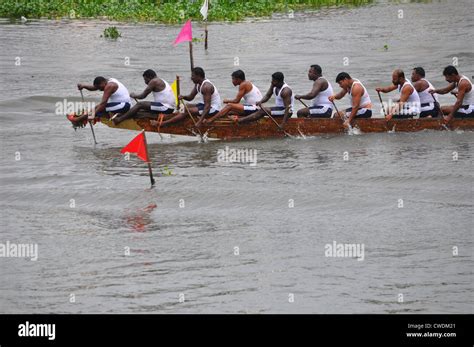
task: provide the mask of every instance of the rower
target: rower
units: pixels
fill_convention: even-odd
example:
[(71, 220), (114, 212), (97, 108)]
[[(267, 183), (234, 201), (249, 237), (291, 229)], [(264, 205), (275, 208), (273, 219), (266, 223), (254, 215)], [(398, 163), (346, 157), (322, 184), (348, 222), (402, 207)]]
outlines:
[[(126, 113), (130, 108), (130, 97), (127, 88), (120, 82), (116, 79), (112, 78), (107, 79), (101, 76), (94, 78), (93, 85), (88, 85), (79, 83), (77, 86), (79, 90), (86, 89), (90, 91), (94, 91), (98, 90), (103, 91), (102, 101), (96, 106), (90, 118), (105, 116), (108, 112), (121, 113)], [(74, 117), (70, 119), (72, 122), (79, 123), (85, 120), (89, 116), (86, 114), (78, 117)]]
[(347, 93), (351, 103), (351, 107), (339, 112), (338, 116), (346, 119), (343, 124), (345, 128), (350, 126), (354, 118), (370, 118), (372, 115), (372, 107), (371, 100), (366, 88), (364, 86), (359, 80), (352, 78), (347, 72), (340, 72), (336, 78), (336, 83), (338, 83), (341, 88), (340, 92), (329, 97), (329, 101), (334, 102), (332, 101), (342, 99)]
[(434, 118), (438, 117), (440, 111), (439, 107), (438, 96), (437, 94), (431, 94), (430, 91), (435, 89), (433, 85), (429, 81), (425, 79), (425, 70), (421, 67), (417, 67), (412, 70), (411, 81), (413, 82), (413, 86), (418, 93), (420, 100), (420, 118)]
[(173, 113), (176, 108), (176, 99), (172, 89), (168, 82), (163, 79), (159, 78), (154, 70), (148, 69), (143, 74), (144, 81), (147, 86), (143, 92), (139, 94), (131, 93), (129, 97), (136, 99), (145, 99), (151, 92), (153, 95), (154, 101), (151, 102), (147, 101), (141, 101), (136, 103), (129, 111), (122, 115), (115, 115), (112, 119), (115, 125), (129, 118), (133, 118), (139, 110), (145, 110), (160, 114), (169, 115)]
[(430, 91), (432, 93), (445, 94), (453, 90), (457, 87), (458, 91), (456, 95), (457, 99), (453, 106), (442, 106), (441, 109), (445, 116), (444, 119), (447, 124), (453, 117), (458, 118), (470, 118), (474, 117), (474, 94), (472, 82), (464, 75), (460, 75), (454, 66), (447, 66), (443, 72), (446, 81), (450, 83), (447, 87)]
[(332, 103), (328, 99), (329, 96), (333, 95), (333, 89), (329, 81), (322, 77), (322, 68), (318, 65), (311, 65), (311, 66), (308, 72), (308, 79), (314, 81), (312, 90), (308, 94), (302, 95), (295, 95), (295, 99), (302, 100), (312, 100), (311, 106), (298, 110), (297, 115), (299, 117), (331, 118), (333, 109)]
[(400, 97), (396, 104), (391, 108), (386, 116), (387, 120), (393, 119), (412, 118), (420, 115), (420, 99), (417, 91), (414, 87), (405, 77), (404, 72), (400, 69), (395, 69), (392, 74), (392, 85), (387, 87), (378, 87), (374, 90), (378, 92), (388, 93), (397, 89), (397, 87), (400, 93)]
[[(262, 99), (262, 95), (259, 89), (251, 82), (246, 80), (245, 74), (242, 70), (238, 70), (231, 73), (232, 80), (232, 84), (239, 87), (238, 93), (234, 99), (224, 99), (223, 103), (227, 105), (222, 109), (214, 116), (202, 122), (208, 124), (221, 117), (229, 114), (241, 116), (247, 116), (257, 111), (256, 103)], [(243, 97), (244, 103), (239, 103)]]
[(203, 120), (207, 117), (215, 116), (221, 110), (221, 100), (217, 88), (209, 80), (205, 78), (205, 71), (200, 67), (192, 68), (191, 79), (195, 85), (189, 95), (185, 96), (180, 95), (177, 99), (182, 100), (190, 101), (194, 99), (198, 93), (202, 96), (203, 102), (195, 104), (187, 104), (186, 106), (187, 110), (183, 113), (179, 113), (172, 118), (163, 122), (162, 125), (163, 126), (183, 120), (188, 116), (186, 112), (189, 112), (191, 116), (199, 117), (199, 119), (195, 126), (200, 126)]
[[(285, 125), (287, 121), (291, 116), (293, 112), (294, 100), (294, 96), (291, 89), (284, 81), (284, 75), (280, 72), (275, 72), (272, 76), (271, 85), (263, 99), (262, 99), (255, 104), (260, 109), (251, 115), (238, 119), (238, 123), (257, 120), (263, 117), (267, 114), (271, 114), (272, 117), (284, 117), (280, 125), (281, 127)], [(262, 104), (268, 101), (272, 95), (275, 95), (275, 106), (270, 108), (263, 107)]]

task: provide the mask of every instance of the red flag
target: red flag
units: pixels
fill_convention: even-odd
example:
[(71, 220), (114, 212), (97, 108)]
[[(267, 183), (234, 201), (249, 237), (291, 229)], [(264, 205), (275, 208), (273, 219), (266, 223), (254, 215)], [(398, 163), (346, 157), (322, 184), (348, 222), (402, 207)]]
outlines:
[(191, 20), (188, 20), (184, 25), (173, 43), (175, 45), (176, 45), (181, 42), (186, 41), (192, 41), (192, 29)]
[(121, 150), (121, 153), (136, 153), (139, 158), (146, 162), (150, 162), (149, 161), (147, 153), (146, 142), (144, 132), (141, 132), (140, 134), (135, 137), (132, 141)]

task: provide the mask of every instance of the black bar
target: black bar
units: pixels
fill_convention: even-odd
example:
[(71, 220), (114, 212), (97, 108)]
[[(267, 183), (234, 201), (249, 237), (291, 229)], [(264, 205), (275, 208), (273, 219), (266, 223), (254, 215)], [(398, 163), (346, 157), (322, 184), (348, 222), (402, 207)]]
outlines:
[[(267, 341), (281, 342), (282, 337), (293, 341), (292, 346), (306, 345), (339, 346), (343, 343), (358, 346), (374, 342), (378, 346), (398, 345), (403, 346), (437, 345), (442, 346), (473, 346), (472, 315), (130, 315), (0, 315), (0, 347), (32, 345), (46, 345), (67, 346), (80, 344), (87, 346), (99, 343), (109, 346), (116, 342), (122, 345), (129, 342), (134, 346), (176, 345), (186, 339), (195, 344), (199, 341), (220, 341), (223, 346), (233, 342), (245, 345), (250, 344), (254, 337), (263, 337)], [(55, 340), (49, 340), (47, 336), (41, 337), (18, 337), (20, 324), (27, 324), (39, 324), (55, 324)], [(455, 334), (455, 336), (434, 337), (425, 335), (430, 333)], [(408, 337), (406, 333), (421, 333), (421, 337)], [(308, 341), (303, 344), (296, 341)]]

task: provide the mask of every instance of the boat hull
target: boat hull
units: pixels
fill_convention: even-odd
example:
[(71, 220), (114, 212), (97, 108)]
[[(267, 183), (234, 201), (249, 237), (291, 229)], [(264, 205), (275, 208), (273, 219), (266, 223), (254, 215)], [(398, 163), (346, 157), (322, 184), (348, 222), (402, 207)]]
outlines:
[[(237, 124), (230, 120), (218, 120), (208, 126), (199, 127), (200, 132), (210, 138), (226, 140), (239, 139), (261, 139), (286, 137), (285, 133), (295, 136), (308, 136), (324, 134), (335, 134), (347, 132), (340, 119), (324, 119), (290, 118), (284, 128), (285, 132), (281, 131), (271, 119), (265, 117), (255, 122)], [(356, 119), (353, 126), (364, 133), (391, 132), (416, 132), (424, 130), (474, 130), (474, 118), (454, 119), (446, 127), (440, 119), (429, 118), (419, 119), (403, 119), (389, 120), (374, 118), (370, 119)], [(141, 113), (134, 119), (129, 119), (115, 126), (109, 119), (103, 118), (99, 121), (112, 128), (124, 129), (141, 131), (143, 129), (148, 132), (158, 132), (164, 134), (182, 135), (193, 136), (199, 133), (190, 119), (163, 127), (159, 128), (150, 123), (150, 119), (156, 119), (156, 115)]]

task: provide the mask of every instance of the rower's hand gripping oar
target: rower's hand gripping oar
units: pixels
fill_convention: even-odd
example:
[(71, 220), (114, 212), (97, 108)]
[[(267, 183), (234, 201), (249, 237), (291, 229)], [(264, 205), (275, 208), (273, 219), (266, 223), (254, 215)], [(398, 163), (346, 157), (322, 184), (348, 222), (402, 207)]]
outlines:
[(309, 108), (306, 103), (301, 100), (302, 99), (296, 99), (301, 102), (301, 103), (304, 107)]
[(294, 137), (293, 136), (286, 132), (283, 128), (271, 115), (271, 114), (268, 113), (264, 107), (260, 106), (260, 109), (264, 111), (264, 112), (275, 124), (280, 130), (284, 132), (285, 136), (292, 137)]
[[(94, 130), (93, 126), (92, 121), (88, 119), (89, 124), (91, 129), (95, 145), (96, 143), (97, 145), (97, 143)], [(80, 90), (82, 102), (82, 106), (84, 109), (84, 98), (83, 93), (81, 88)], [(88, 117), (89, 119), (89, 116)]]

